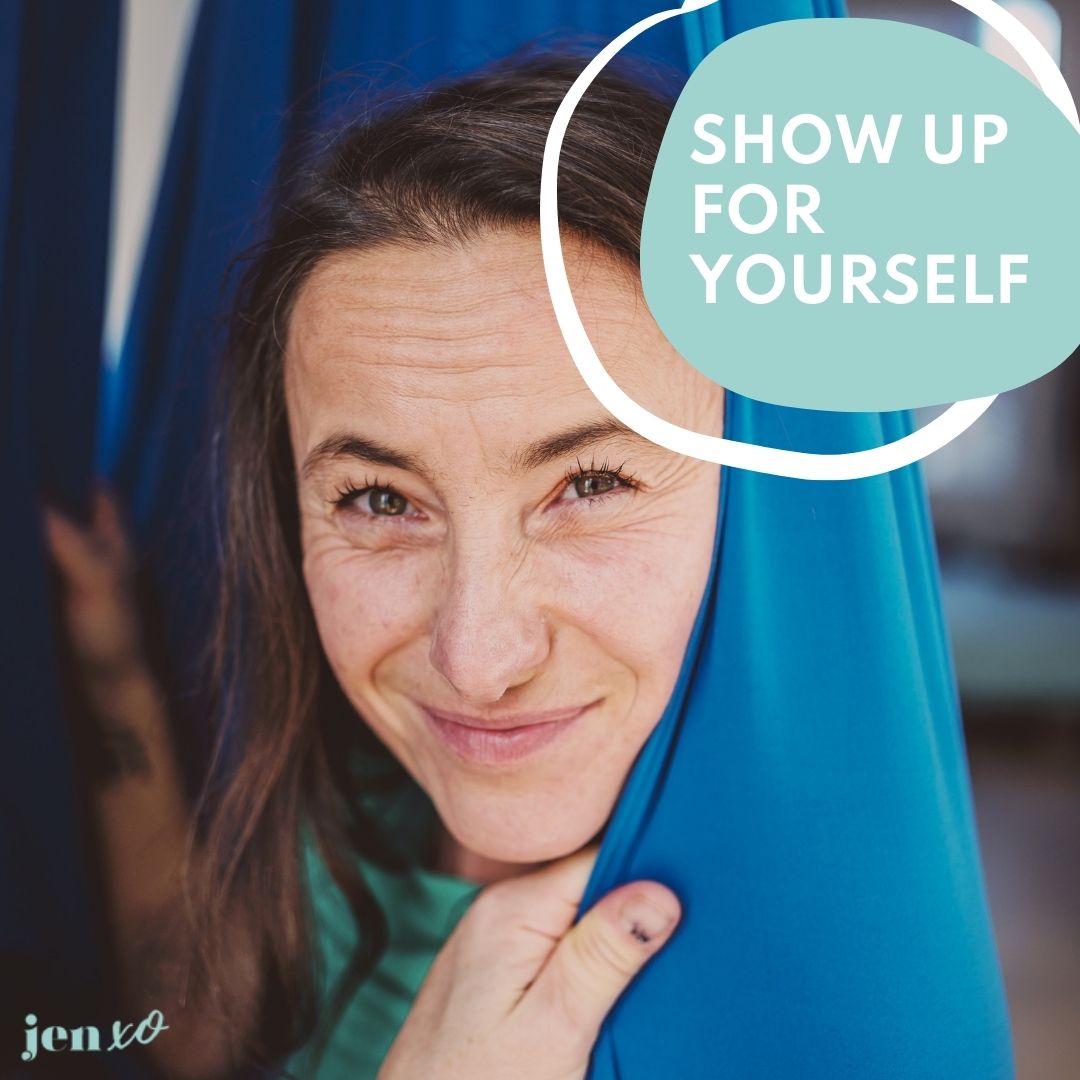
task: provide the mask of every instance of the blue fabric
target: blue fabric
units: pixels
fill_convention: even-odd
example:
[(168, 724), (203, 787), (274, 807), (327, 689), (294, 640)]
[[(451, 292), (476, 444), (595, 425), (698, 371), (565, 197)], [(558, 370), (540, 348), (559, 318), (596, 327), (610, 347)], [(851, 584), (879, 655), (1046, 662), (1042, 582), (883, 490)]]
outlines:
[[(19, 1058), (23, 1017), (33, 1011), (41, 1024), (107, 1024), (115, 1017), (103, 1015), (106, 978), (100, 941), (100, 911), (91, 882), (76, 745), (71, 734), (72, 705), (61, 696), (63, 659), (53, 636), (53, 600), (40, 533), (39, 498), (46, 497), (74, 516), (86, 513), (90, 489), (107, 258), (118, 33), (118, 0), (8, 0), (0, 5), (0, 452), (5, 469), (4, 525), (0, 539), (0, 611), (3, 621), (0, 680), (0, 992), (5, 1008), (1, 1046), (4, 1076), (75, 1075), (70, 1064), (38, 1061), (24, 1071)], [(115, 1055), (91, 1055), (78, 1072), (88, 1078), (135, 1076), (134, 1066)]]
[[(73, 997), (85, 992), (99, 971), (87, 912), (86, 869), (78, 843), (75, 774), (62, 706), (50, 616), (50, 592), (40, 534), (38, 496), (46, 495), (73, 513), (85, 511), (88, 494), (105, 275), (117, 24), (116, 3), (96, 0), (74, 9), (62, 0), (27, 0), (0, 4), (0, 436), (5, 472), (4, 526), (0, 540), (0, 610), (3, 614), (3, 668), (0, 684), (0, 969), (25, 972), (28, 991), (37, 986), (55, 998), (65, 980)], [(110, 153), (98, 154), (98, 140)]]
[[(713, 578), (674, 698), (631, 775), (608, 829), (583, 908), (621, 882), (651, 877), (669, 884), (684, 901), (684, 918), (675, 938), (626, 992), (605, 1026), (594, 1053), (591, 1080), (678, 1076), (682, 1078), (920, 1080), (1012, 1077), (1009, 1027), (983, 892), (952, 670), (941, 613), (933, 541), (919, 469), (913, 467), (882, 477), (839, 483), (795, 481), (724, 469)], [(860, 449), (897, 438), (909, 429), (905, 414), (843, 415), (786, 410), (728, 395), (727, 434), (743, 441), (824, 452)]]
[[(671, 885), (684, 902), (684, 917), (675, 937), (624, 995), (604, 1026), (593, 1056), (590, 1080), (733, 1079), (744, 1080), (954, 1080), (958, 1077), (1003, 1080), (1014, 1075), (1007, 1012), (984, 896), (954, 677), (941, 609), (935, 550), (920, 469), (852, 482), (796, 481), (724, 469), (713, 573), (674, 697), (629, 777), (605, 836), (582, 908), (622, 882), (651, 877)], [(814, 452), (849, 452), (893, 440), (911, 430), (907, 414), (832, 414), (783, 409), (730, 394), (726, 406), (726, 435), (737, 440)], [(839, 8), (795, 0), (726, 2), (686, 19), (692, 60), (734, 33), (775, 19), (843, 14)]]

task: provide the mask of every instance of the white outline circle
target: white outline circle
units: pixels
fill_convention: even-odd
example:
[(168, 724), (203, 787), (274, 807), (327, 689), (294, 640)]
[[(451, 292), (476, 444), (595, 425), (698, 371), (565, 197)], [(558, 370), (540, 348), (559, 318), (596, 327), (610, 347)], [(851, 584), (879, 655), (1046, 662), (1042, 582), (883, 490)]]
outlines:
[[(606, 65), (628, 44), (643, 32), (672, 18), (708, 7), (719, 0), (685, 0), (682, 7), (659, 12), (639, 21), (608, 44), (581, 72), (563, 99), (551, 123), (545, 145), (540, 184), (540, 238), (547, 285), (560, 330), (570, 355), (591, 392), (614, 417), (652, 442), (683, 455), (723, 465), (792, 478), (827, 480), (854, 479), (881, 474), (913, 463), (946, 445), (969, 427), (988, 409), (997, 395), (957, 402), (919, 430), (879, 447), (845, 454), (815, 454), (761, 446), (696, 432), (665, 421), (630, 398), (609, 375), (592, 346), (575, 303), (566, 270), (559, 226), (557, 179), (561, 151), (568, 124), (585, 92)], [(1054, 61), (1032, 32), (994, 0), (953, 0), (986, 22), (1011, 44), (1032, 71), (1042, 91), (1079, 132), (1080, 122), (1071, 93)]]

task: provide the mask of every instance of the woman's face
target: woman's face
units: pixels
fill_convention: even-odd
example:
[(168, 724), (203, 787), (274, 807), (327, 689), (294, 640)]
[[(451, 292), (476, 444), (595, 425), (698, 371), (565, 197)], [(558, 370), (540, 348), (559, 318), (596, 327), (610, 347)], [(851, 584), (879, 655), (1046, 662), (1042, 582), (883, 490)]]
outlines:
[[(357, 711), (432, 798), (447, 830), (469, 851), (493, 860), (533, 863), (577, 850), (602, 828), (637, 752), (658, 721), (673, 688), (708, 575), (717, 510), (719, 468), (660, 449), (614, 421), (584, 385), (563, 344), (548, 297), (536, 234), (499, 232), (460, 246), (393, 247), (334, 255), (318, 265), (297, 296), (286, 344), (286, 396), (291, 439), (297, 465), (304, 576), (328, 662)], [(567, 256), (578, 304), (599, 354), (616, 381), (651, 410), (701, 432), (720, 433), (723, 391), (680, 359), (654, 324), (630, 270), (610, 257), (567, 242)]]

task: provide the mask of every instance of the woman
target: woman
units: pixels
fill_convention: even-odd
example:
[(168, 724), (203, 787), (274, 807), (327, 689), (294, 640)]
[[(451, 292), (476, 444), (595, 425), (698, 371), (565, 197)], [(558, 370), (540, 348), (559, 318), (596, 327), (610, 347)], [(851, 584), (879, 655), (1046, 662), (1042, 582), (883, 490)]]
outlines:
[[(50, 542), (72, 585), (67, 609), (97, 712), (123, 733), (119, 774), (98, 795), (114, 916), (134, 1001), (163, 1010), (170, 1028), (153, 1049), (179, 1075), (217, 1075), (249, 1053), (271, 1062), (309, 1042), (291, 1066), (300, 1076), (583, 1076), (601, 1019), (640, 965), (669, 939), (680, 913), (676, 896), (655, 881), (619, 887), (572, 928), (594, 850), (629, 768), (669, 700), (710, 571), (718, 503), (718, 467), (673, 455), (622, 427), (598, 406), (565, 352), (546, 293), (536, 223), (539, 164), (548, 122), (579, 65), (550, 59), (471, 78), (350, 127), (290, 185), (240, 287), (227, 365), (225, 584), (216, 653), (228, 723), (194, 851), (195, 940), (177, 916), (176, 877), (188, 821), (155, 694), (116, 583), (124, 555), (114, 512), (102, 504), (97, 545), (51, 514)], [(615, 378), (654, 411), (695, 429), (720, 433), (723, 391), (682, 362), (652, 321), (640, 295), (636, 265), (639, 223), (669, 104), (633, 81), (606, 75), (579, 110), (564, 151), (561, 208), (578, 301)], [(393, 1038), (430, 959), (479, 884), (488, 886), (447, 942), (395, 1042)], [(321, 994), (312, 985), (313, 959), (326, 966)], [(307, 909), (313, 902), (318, 951), (308, 935)]]

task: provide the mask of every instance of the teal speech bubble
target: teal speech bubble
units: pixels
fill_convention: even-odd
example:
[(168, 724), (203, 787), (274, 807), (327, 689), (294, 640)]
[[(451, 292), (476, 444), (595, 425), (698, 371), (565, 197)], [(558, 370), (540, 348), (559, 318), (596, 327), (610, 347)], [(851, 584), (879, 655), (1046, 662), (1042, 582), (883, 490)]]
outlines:
[(975, 47), (934, 31), (882, 20), (821, 20), (779, 22), (743, 33), (719, 46), (697, 67), (676, 105), (655, 169), (643, 224), (640, 269), (645, 298), (660, 328), (685, 359), (716, 382), (746, 396), (788, 406), (844, 411), (886, 411), (990, 396), (1034, 380), (1065, 360), (1080, 340), (1076, 252), (1080, 244), (1080, 138), (1061, 112), (1019, 73)]

